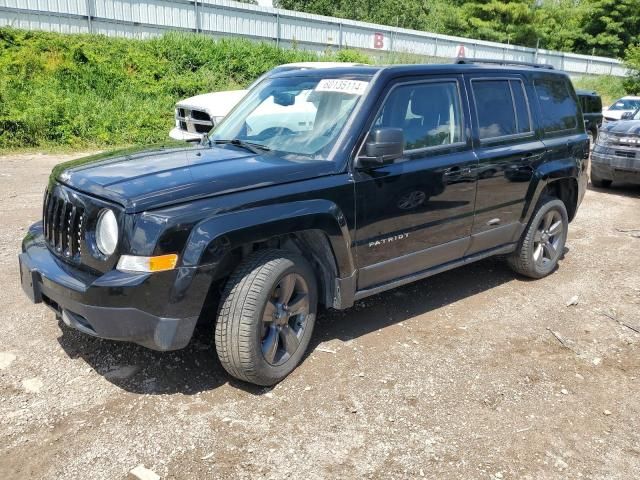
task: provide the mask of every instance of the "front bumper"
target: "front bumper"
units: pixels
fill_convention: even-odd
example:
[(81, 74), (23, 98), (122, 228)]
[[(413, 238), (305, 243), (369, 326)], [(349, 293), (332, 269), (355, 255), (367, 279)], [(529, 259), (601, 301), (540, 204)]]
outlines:
[(55, 311), (65, 324), (82, 332), (100, 338), (133, 342), (155, 350), (176, 350), (184, 347), (189, 343), (199, 316), (195, 311), (186, 311), (187, 316), (178, 318), (160, 315), (148, 306), (167, 304), (173, 296), (173, 284), (178, 274), (174, 271), (157, 274), (137, 274), (112, 271), (100, 276), (96, 276), (73, 267), (60, 260), (50, 252), (42, 236), (42, 225), (40, 221), (31, 227), (23, 243), (23, 252), (19, 256), (21, 284), (26, 295), (35, 303), (44, 303)]
[(203, 134), (192, 133), (181, 129), (178, 127), (174, 127), (169, 134), (170, 138), (175, 140), (186, 141), (191, 141), (202, 140)]
[(596, 145), (591, 155), (591, 169), (593, 174), (602, 179), (619, 182), (640, 184), (640, 148), (636, 149), (625, 148)]

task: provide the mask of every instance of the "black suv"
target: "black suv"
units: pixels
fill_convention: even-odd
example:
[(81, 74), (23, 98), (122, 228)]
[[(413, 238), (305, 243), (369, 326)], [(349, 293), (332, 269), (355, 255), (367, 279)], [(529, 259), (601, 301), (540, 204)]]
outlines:
[(575, 90), (580, 103), (587, 133), (589, 137), (592, 148), (595, 144), (597, 138), (598, 130), (601, 126), (603, 121), (602, 106), (602, 101), (600, 96), (595, 91), (583, 90)]
[(597, 187), (609, 187), (614, 181), (629, 183), (640, 184), (640, 110), (623, 114), (622, 119), (614, 122), (607, 122), (600, 130), (597, 142), (591, 156), (591, 183)]
[(93, 336), (134, 342), (158, 350), (181, 349), (188, 344), (198, 321), (215, 321), (215, 344), (221, 363), (232, 376), (266, 386), (282, 380), (301, 360), (310, 341), (318, 306), (345, 310), (359, 299), (494, 255), (506, 256), (515, 271), (535, 279), (551, 274), (563, 254), (569, 223), (574, 217), (585, 192), (589, 145), (575, 91), (566, 73), (530, 66), (451, 64), (345, 68), (286, 72), (267, 78), (254, 87), (222, 123), (199, 145), (164, 147), (94, 156), (55, 167), (44, 197), (43, 220), (33, 225), (24, 240), (20, 260), (22, 286), (31, 300), (49, 305), (67, 325)]

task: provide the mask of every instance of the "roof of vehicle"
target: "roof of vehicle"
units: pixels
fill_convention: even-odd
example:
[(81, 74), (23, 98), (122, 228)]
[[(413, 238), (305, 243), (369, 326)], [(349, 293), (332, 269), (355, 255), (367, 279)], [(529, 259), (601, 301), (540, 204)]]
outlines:
[(580, 96), (599, 96), (599, 95), (596, 91), (592, 90), (576, 89), (576, 94)]
[(421, 64), (374, 66), (357, 65), (332, 68), (314, 68), (313, 71), (306, 70), (293, 70), (277, 73), (273, 77), (311, 75), (315, 76), (332, 75), (368, 75), (370, 76), (382, 71), (392, 74), (423, 75), (436, 74), (467, 73), (476, 71), (491, 72), (514, 73), (518, 72), (556, 74), (567, 75), (563, 71), (524, 65), (509, 65), (473, 63), (458, 64), (452, 63), (445, 64)]
[(280, 65), (280, 67), (295, 67), (303, 69), (305, 68), (310, 69), (315, 69), (328, 68), (341, 67), (362, 66), (366, 66), (366, 64), (359, 63), (339, 62), (294, 62)]
[(622, 97), (617, 100), (616, 101), (616, 102), (620, 100), (640, 100), (640, 96), (628, 95)]

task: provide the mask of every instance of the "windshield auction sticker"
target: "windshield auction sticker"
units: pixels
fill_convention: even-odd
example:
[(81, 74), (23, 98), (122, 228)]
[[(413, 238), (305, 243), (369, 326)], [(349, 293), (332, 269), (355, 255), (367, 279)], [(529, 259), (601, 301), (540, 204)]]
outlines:
[(320, 92), (332, 92), (356, 95), (362, 95), (364, 92), (369, 82), (356, 80), (336, 79), (321, 79), (314, 90)]

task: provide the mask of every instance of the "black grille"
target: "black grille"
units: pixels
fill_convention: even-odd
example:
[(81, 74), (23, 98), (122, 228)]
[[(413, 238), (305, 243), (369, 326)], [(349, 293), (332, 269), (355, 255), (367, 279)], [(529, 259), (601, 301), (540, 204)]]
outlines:
[(618, 156), (628, 158), (635, 158), (636, 156), (636, 152), (634, 151), (614, 151), (615, 155)]
[(192, 110), (191, 113), (191, 117), (194, 119), (198, 120), (209, 121), (211, 120), (209, 115), (205, 112), (200, 111), (196, 110)]
[(194, 124), (194, 127), (197, 133), (207, 133), (212, 129), (212, 125), (208, 125)]
[(85, 220), (85, 212), (83, 208), (73, 204), (58, 196), (53, 195), (47, 192), (44, 203), (43, 210), (43, 221), (44, 235), (48, 244), (60, 254), (66, 257), (74, 257), (81, 253), (81, 246), (84, 233), (83, 228), (83, 224)]

